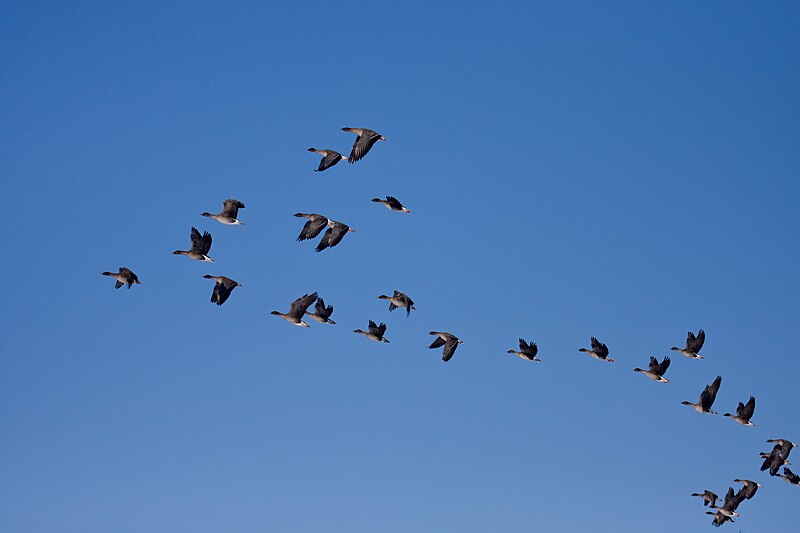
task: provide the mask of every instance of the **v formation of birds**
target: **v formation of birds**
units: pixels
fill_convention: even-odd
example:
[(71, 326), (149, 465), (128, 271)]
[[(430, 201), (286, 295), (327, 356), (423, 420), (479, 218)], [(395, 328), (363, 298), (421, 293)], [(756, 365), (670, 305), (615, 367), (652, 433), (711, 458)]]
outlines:
[[(707, 514), (713, 516), (712, 524), (718, 527), (740, 516), (736, 509), (742, 502), (753, 498), (761, 484), (751, 480), (736, 478), (734, 482), (743, 484), (737, 492), (731, 486), (723, 499), (710, 490), (690, 495), (701, 498)], [(316, 213), (295, 213), (295, 217), (306, 219), (296, 241), (315, 239), (325, 230), (315, 249), (317, 253), (339, 245), (347, 234), (356, 231), (346, 224)], [(315, 172), (322, 172), (345, 160), (352, 164), (362, 159), (378, 141), (387, 141), (385, 137), (375, 131), (364, 128), (341, 128), (346, 132), (354, 133), (356, 137), (348, 157), (332, 149), (307, 148), (309, 152), (323, 156)], [(271, 313), (297, 326), (308, 328), (310, 324), (303, 319), (307, 317), (321, 324), (337, 324), (331, 317), (334, 309), (315, 292), (298, 297), (291, 303), (286, 314), (276, 310)], [(774, 445), (771, 451), (758, 454), (763, 459), (761, 471), (769, 470), (771, 476), (780, 477), (792, 485), (800, 485), (800, 477), (787, 467), (790, 451), (797, 445), (787, 439), (768, 439)], [(193, 226), (190, 233), (190, 250), (176, 250), (172, 254), (183, 255), (194, 260), (213, 263), (210, 253), (213, 238), (208, 231), (200, 232)], [(718, 414), (712, 409), (723, 378), (719, 376), (703, 388), (696, 403), (688, 401), (681, 402), (702, 414)], [(215, 281), (210, 301), (220, 306), (228, 300), (234, 289), (243, 285), (223, 275), (206, 274), (202, 277)], [(205, 216), (226, 225), (244, 225), (238, 218), (238, 210), (246, 207), (237, 199), (226, 199), (219, 214), (200, 213)], [(428, 348), (442, 348), (442, 361), (450, 361), (462, 340), (449, 332), (429, 331), (435, 338)], [(698, 333), (688, 332), (685, 346), (670, 348), (690, 359), (705, 359), (700, 353), (705, 341), (705, 332), (701, 329)], [(647, 369), (637, 368), (632, 369), (659, 383), (670, 383), (665, 375), (671, 363), (670, 357), (664, 357), (661, 362), (651, 355)], [(739, 402), (735, 413), (723, 414), (744, 427), (755, 427), (751, 420), (755, 410), (755, 397), (751, 396), (746, 403)], [(394, 290), (392, 295), (381, 295), (377, 298), (389, 301), (389, 311), (404, 307), (408, 317), (415, 308), (414, 301), (404, 292)], [(103, 272), (102, 275), (114, 278), (116, 290), (126, 284), (129, 290), (134, 284), (141, 284), (137, 275), (127, 267), (121, 266), (118, 272)], [(510, 349), (506, 352), (527, 361), (540, 362), (537, 343), (519, 338), (519, 350)], [(387, 325), (369, 320), (367, 331), (355, 328), (354, 332), (378, 343), (390, 343), (385, 336)], [(590, 342), (591, 348), (582, 348), (578, 350), (598, 360), (613, 363), (608, 346), (592, 336)], [(387, 195), (384, 199), (374, 198), (370, 201), (382, 204), (389, 210), (404, 213), (412, 212), (396, 198)], [(314, 312), (307, 311), (314, 304)]]

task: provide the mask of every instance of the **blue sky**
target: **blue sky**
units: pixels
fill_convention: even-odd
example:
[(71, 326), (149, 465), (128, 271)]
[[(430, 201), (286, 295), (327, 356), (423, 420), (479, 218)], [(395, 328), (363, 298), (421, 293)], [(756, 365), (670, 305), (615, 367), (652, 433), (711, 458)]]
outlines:
[[(707, 488), (722, 494), (737, 476), (765, 483), (730, 531), (788, 531), (797, 488), (759, 472), (758, 451), (769, 449), (766, 438), (800, 439), (797, 386), (798, 276), (800, 140), (800, 9), (793, 3), (720, 2), (608, 3), (299, 3), (267, 5), (2, 2), (0, 30), (0, 167), (5, 193), (0, 385), (0, 530), (17, 532), (414, 531), (524, 531), (667, 532), (708, 530), (711, 518), (689, 493)], [(315, 255), (312, 244), (294, 242), (303, 221), (290, 216), (297, 211), (324, 213), (357, 229), (337, 247)], [(310, 146), (348, 151), (354, 138), (340, 127), (371, 127), (389, 138), (355, 165), (341, 164), (320, 174)], [(296, 328), (268, 313), (313, 290), (334, 306), (337, 325)], [(724, 413), (754, 394), (758, 400), (753, 429), (684, 408), (718, 373), (724, 377), (715, 408)], [(169, 254), (187, 245), (190, 226), (213, 233), (212, 266)], [(229, 227), (199, 216), (232, 196), (244, 202), (243, 227)], [(447, 365), (427, 347), (429, 330), (451, 331), (466, 341)], [(656, 384), (631, 371), (652, 356), (674, 355), (667, 385)], [(668, 350), (700, 327), (708, 332), (703, 361), (691, 361)], [(221, 309), (208, 302), (213, 285), (205, 274), (226, 275), (244, 284)], [(118, 291), (99, 273), (124, 265), (138, 273), (143, 285)], [(521, 336), (539, 343), (541, 364), (527, 363), (505, 353)], [(375, 297), (397, 288), (418, 303), (409, 319)], [(617, 364), (603, 364), (577, 352), (594, 335), (607, 343)], [(390, 344), (375, 344), (351, 332), (371, 320), (387, 322)], [(397, 196), (414, 213), (398, 215), (368, 200)]]

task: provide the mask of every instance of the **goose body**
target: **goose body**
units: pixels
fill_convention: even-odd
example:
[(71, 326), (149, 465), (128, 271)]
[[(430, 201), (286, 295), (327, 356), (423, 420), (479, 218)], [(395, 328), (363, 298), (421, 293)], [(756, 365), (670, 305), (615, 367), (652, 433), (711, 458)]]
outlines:
[(127, 288), (130, 289), (133, 284), (141, 284), (136, 274), (126, 267), (121, 266), (117, 273), (106, 271), (101, 275), (113, 277), (116, 281), (114, 289), (118, 289), (127, 283)]
[(317, 300), (318, 294), (315, 292), (310, 294), (306, 294), (292, 302), (290, 309), (287, 313), (282, 313), (278, 311), (272, 311), (270, 314), (279, 316), (288, 322), (301, 327), (310, 327), (309, 324), (302, 320), (307, 308)]
[(717, 512), (727, 517), (739, 516), (736, 510), (744, 497), (741, 493), (735, 493), (732, 487), (729, 487), (723, 505), (717, 508)]
[(213, 214), (206, 212), (201, 213), (202, 216), (211, 218), (223, 224), (230, 225), (241, 225), (245, 224), (237, 219), (239, 208), (245, 208), (245, 205), (241, 202), (235, 199), (226, 199), (223, 203), (222, 211), (218, 214)]
[(779, 476), (789, 483), (793, 485), (800, 485), (800, 475), (795, 474), (788, 468), (784, 466), (783, 470), (784, 474)]
[(585, 353), (596, 359), (612, 363), (615, 361), (612, 358), (608, 357), (609, 351), (606, 345), (598, 341), (598, 339), (592, 336), (591, 341), (592, 349), (580, 348), (578, 351)]
[(392, 296), (385, 295), (381, 295), (376, 298), (390, 301), (389, 308), (390, 312), (398, 308), (407, 308), (407, 317), (409, 316), (411, 311), (415, 309), (413, 300), (406, 294), (395, 289)]
[(444, 346), (442, 358), (443, 362), (448, 362), (453, 356), (459, 344), (464, 342), (451, 333), (432, 331), (428, 334), (437, 336), (437, 337), (428, 348), (433, 349)]
[(308, 151), (322, 155), (319, 165), (315, 172), (321, 172), (334, 166), (342, 160), (347, 158), (337, 151), (330, 149), (325, 149), (321, 150), (311, 147), (313, 148), (308, 148)]
[(703, 493), (692, 493), (691, 496), (701, 497), (703, 501), (703, 505), (706, 506), (710, 505), (711, 508), (716, 508), (716, 503), (719, 498), (719, 496), (713, 492), (705, 489)]
[(379, 326), (373, 321), (369, 319), (368, 331), (363, 331), (359, 329), (354, 330), (354, 332), (362, 335), (371, 340), (376, 342), (380, 342), (389, 343), (389, 340), (384, 337), (387, 325), (381, 322)]
[(389, 140), (372, 130), (364, 128), (354, 128), (346, 127), (341, 129), (344, 131), (353, 133), (357, 135), (348, 158), (348, 162), (352, 164), (363, 158), (370, 150), (375, 143), (379, 141), (384, 141)]
[(736, 414), (726, 413), (723, 416), (732, 418), (736, 422), (741, 425), (752, 427), (755, 425), (750, 420), (754, 413), (755, 405), (755, 397), (751, 396), (746, 405), (739, 401)]
[(508, 350), (507, 353), (516, 355), (522, 359), (530, 361), (541, 362), (540, 358), (537, 358), (538, 350), (537, 344), (533, 342), (526, 342), (523, 338), (519, 338), (519, 352), (512, 349)]
[(324, 300), (321, 298), (317, 298), (315, 308), (315, 313), (309, 313), (307, 310), (305, 314), (312, 318), (315, 321), (319, 323), (335, 324), (335, 321), (331, 320), (330, 317), (333, 311), (333, 306), (325, 306)]
[(689, 358), (698, 359), (703, 359), (704, 357), (698, 354), (704, 344), (705, 336), (705, 332), (701, 329), (696, 336), (693, 332), (688, 331), (686, 343), (683, 349), (675, 346), (671, 347), (671, 350), (680, 352), (680, 353)]
[(404, 206), (399, 200), (392, 196), (386, 196), (386, 200), (382, 200), (379, 198), (374, 198), (370, 201), (382, 204), (388, 209), (392, 211), (396, 211), (406, 213), (412, 212)]
[(634, 371), (642, 373), (652, 380), (663, 383), (669, 383), (669, 380), (663, 377), (664, 374), (670, 365), (671, 360), (668, 356), (664, 358), (660, 364), (654, 356), (651, 355), (648, 370), (644, 370), (640, 368), (634, 368)]
[(722, 380), (721, 376), (717, 376), (715, 380), (709, 385), (707, 385), (701, 393), (697, 403), (692, 403), (688, 401), (683, 401), (682, 404), (691, 406), (696, 411), (699, 413), (708, 414), (718, 414), (710, 409), (714, 402)]
[(191, 229), (190, 237), (192, 245), (190, 250), (187, 251), (177, 250), (172, 253), (178, 255), (184, 255), (191, 259), (207, 262), (215, 262), (212, 258), (207, 255), (210, 249), (212, 242), (212, 236), (206, 230), (201, 237), (199, 231), (193, 227)]
[(753, 498), (759, 488), (763, 486), (763, 485), (753, 481), (745, 479), (735, 479), (732, 481), (736, 482), (743, 483), (743, 487), (738, 491), (737, 496), (741, 500), (745, 499), (749, 500)]
[(237, 282), (236, 281), (224, 276), (214, 276), (207, 274), (203, 276), (206, 279), (211, 279), (215, 281), (215, 285), (211, 297), (210, 301), (220, 306), (228, 299), (234, 289), (242, 285)]

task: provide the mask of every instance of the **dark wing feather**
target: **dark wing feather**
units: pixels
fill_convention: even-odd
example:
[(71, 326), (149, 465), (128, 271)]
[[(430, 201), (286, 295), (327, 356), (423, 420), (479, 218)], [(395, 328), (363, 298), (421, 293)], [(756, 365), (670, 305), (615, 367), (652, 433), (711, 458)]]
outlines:
[(335, 165), (340, 161), (342, 157), (340, 153), (333, 150), (327, 149), (327, 155), (322, 158), (320, 162), (319, 166), (317, 170), (319, 172), (323, 171)]
[(348, 233), (350, 228), (345, 224), (339, 222), (335, 222), (332, 229), (332, 233), (329, 239), (329, 246), (333, 247), (340, 243), (345, 235)]
[(665, 357), (663, 361), (659, 364), (658, 364), (651, 368), (651, 370), (661, 376), (665, 373), (670, 365), (671, 361), (670, 357)]
[(124, 283), (120, 281), (117, 280), (115, 284), (115, 289), (118, 289), (124, 285)]
[(376, 333), (379, 337), (383, 337), (384, 334), (387, 328), (386, 324), (384, 323), (380, 323), (380, 324), (376, 329)]
[(710, 400), (709, 409), (711, 405), (715, 400), (716, 396), (721, 384), (722, 378), (718, 375), (712, 383), (712, 384), (707, 387), (707, 389), (710, 395)]
[(368, 129), (363, 131), (363, 133), (356, 138), (352, 147), (348, 160), (348, 162), (352, 164), (361, 159), (366, 155), (374, 144), (380, 139), (380, 135), (373, 131)]
[(443, 351), (442, 360), (447, 363), (453, 356), (456, 349), (458, 345), (457, 339), (451, 338), (446, 341), (445, 346)]
[(445, 345), (445, 341), (440, 337), (438, 337), (431, 343), (432, 344), (428, 347), (432, 349), (438, 348)]
[(228, 299), (232, 292), (233, 287), (229, 286), (224, 283), (217, 282), (214, 287), (211, 299), (211, 302), (221, 305)]
[(245, 207), (243, 203), (235, 199), (228, 199), (223, 202), (223, 207), (221, 215), (233, 218), (236, 218), (238, 214), (238, 209)]
[(328, 225), (328, 219), (322, 216), (307, 221), (304, 225), (297, 239), (299, 241), (316, 238), (322, 230)]
[(190, 236), (192, 244), (191, 251), (200, 253), (205, 255), (209, 252), (212, 242), (212, 238), (211, 234), (205, 231), (202, 236), (196, 228), (192, 227)]
[(602, 357), (608, 357), (609, 351), (606, 345), (600, 342), (597, 338), (592, 337), (591, 339), (592, 349), (595, 353)]
[(308, 307), (314, 303), (318, 296), (316, 292), (305, 295), (297, 299), (291, 304), (290, 309), (287, 315), (299, 320), (303, 317)]
[(695, 353), (699, 353), (704, 343), (705, 337), (705, 332), (701, 329), (696, 337), (692, 332), (689, 332), (689, 335), (687, 339), (687, 345), (686, 350)]
[(740, 402), (737, 408), (737, 416), (749, 420), (753, 416), (755, 407), (755, 397), (751, 396), (748, 402), (744, 405)]
[(657, 369), (658, 365), (658, 361), (657, 360), (654, 356), (650, 356), (649, 365), (649, 369), (652, 373), (653, 372)]
[(322, 298), (318, 298), (316, 303), (315, 310), (316, 313), (320, 318), (327, 319), (330, 317), (333, 311), (333, 306), (325, 306), (324, 300)]
[(402, 203), (394, 197), (390, 196), (386, 196), (386, 200), (390, 207), (394, 210), (401, 210), (403, 207)]
[(329, 227), (324, 233), (322, 238), (319, 242), (315, 250), (318, 253), (331, 246), (330, 243), (333, 232), (332, 228)]

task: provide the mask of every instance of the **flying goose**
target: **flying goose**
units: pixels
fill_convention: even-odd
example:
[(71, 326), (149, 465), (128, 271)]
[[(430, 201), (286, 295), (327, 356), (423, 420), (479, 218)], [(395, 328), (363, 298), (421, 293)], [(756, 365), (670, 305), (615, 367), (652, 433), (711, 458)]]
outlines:
[(223, 224), (230, 225), (243, 225), (244, 223), (238, 220), (237, 221), (238, 209), (245, 208), (244, 204), (238, 200), (234, 199), (228, 199), (223, 202), (222, 211), (218, 214), (213, 214), (206, 212), (201, 213), (202, 216), (209, 217)]
[(692, 406), (698, 413), (713, 414), (718, 414), (710, 409), (714, 402), (721, 383), (722, 378), (718, 375), (712, 384), (706, 386), (700, 395), (698, 403), (694, 403), (687, 401), (680, 402), (684, 405)]
[(415, 310), (414, 301), (404, 293), (396, 290), (393, 290), (393, 296), (381, 295), (376, 298), (390, 301), (389, 308), (390, 312), (398, 308), (407, 308), (407, 318), (410, 314), (411, 310)]
[(379, 198), (374, 198), (370, 201), (382, 204), (388, 209), (392, 211), (397, 211), (405, 213), (410, 213), (411, 211), (404, 206), (399, 200), (392, 196), (386, 196), (386, 200), (382, 200)]
[(210, 249), (212, 242), (212, 236), (206, 230), (202, 236), (196, 228), (192, 227), (190, 235), (192, 246), (189, 251), (176, 250), (172, 254), (179, 255), (185, 255), (191, 259), (208, 262), (214, 262), (214, 260), (207, 255)]
[(354, 128), (344, 127), (342, 131), (354, 133), (357, 135), (348, 158), (348, 162), (352, 164), (361, 159), (365, 156), (376, 142), (381, 141), (386, 141), (387, 139), (373, 130), (362, 128)]
[(368, 331), (363, 331), (359, 329), (354, 330), (354, 332), (363, 335), (369, 339), (378, 342), (390, 343), (388, 342), (390, 341), (383, 336), (386, 330), (386, 324), (380, 322), (380, 325), (376, 325), (374, 321), (369, 320)]
[(739, 516), (736, 510), (741, 502), (745, 497), (739, 493), (735, 493), (733, 488), (729, 487), (722, 506), (717, 508), (718, 512), (728, 517)]
[(235, 281), (225, 276), (214, 276), (207, 274), (203, 276), (206, 279), (213, 279), (216, 283), (212, 292), (210, 301), (220, 306), (228, 299), (234, 289), (242, 285)]
[(333, 306), (325, 306), (324, 300), (321, 298), (317, 298), (315, 309), (315, 313), (309, 313), (307, 310), (305, 314), (309, 316), (318, 323), (336, 324), (335, 321), (331, 320), (330, 317), (333, 311)]
[[(770, 457), (771, 453), (769, 452), (759, 452), (759, 457), (763, 459), (766, 459)], [(789, 467), (792, 463), (787, 460), (782, 464)]]
[(613, 363), (614, 361), (612, 358), (608, 357), (609, 351), (606, 345), (599, 342), (595, 337), (591, 337), (591, 342), (592, 350), (581, 348), (578, 351), (586, 353), (592, 357), (596, 359)]
[(788, 468), (784, 466), (783, 470), (784, 474), (779, 476), (786, 480), (789, 483), (795, 485), (800, 485), (800, 475), (795, 474)]
[(442, 358), (443, 362), (448, 362), (452, 357), (457, 348), (458, 345), (464, 342), (455, 336), (446, 332), (441, 332), (431, 331), (428, 335), (436, 335), (438, 338), (433, 341), (429, 348), (432, 349), (438, 348), (444, 346)]
[(685, 356), (694, 359), (703, 359), (704, 357), (698, 354), (704, 344), (705, 336), (704, 330), (700, 329), (697, 335), (690, 331), (688, 333), (686, 343), (684, 350), (678, 347), (671, 347), (671, 350), (678, 351)]
[(747, 426), (754, 427), (754, 424), (750, 420), (753, 415), (755, 407), (755, 397), (751, 396), (746, 405), (739, 401), (736, 412), (736, 416), (730, 413), (724, 413), (724, 417), (731, 417), (736, 422), (742, 425)]
[(118, 289), (124, 285), (127, 284), (129, 290), (133, 284), (141, 284), (136, 274), (126, 267), (121, 266), (118, 273), (106, 271), (101, 275), (113, 277), (116, 281), (114, 289)]
[(350, 232), (355, 232), (355, 230), (343, 223), (329, 219), (327, 223), (328, 224), (328, 228), (319, 242), (315, 250), (318, 253), (330, 247), (333, 247), (340, 243), (346, 234)]
[(733, 523), (735, 522), (731, 517), (723, 514), (718, 507), (716, 512), (708, 511), (704, 514), (713, 515), (714, 517), (712, 523), (715, 527), (719, 527), (725, 523), (729, 521)]
[(326, 216), (314, 213), (297, 213), (293, 216), (298, 217), (306, 218), (307, 220), (297, 238), (297, 241), (301, 241), (317, 237), (323, 229), (327, 227), (329, 222)]
[(759, 487), (762, 487), (763, 485), (753, 481), (745, 479), (735, 479), (732, 481), (736, 482), (743, 483), (743, 487), (739, 490), (737, 494), (737, 498), (750, 500), (756, 493)]
[(313, 147), (308, 149), (308, 151), (322, 155), (319, 165), (315, 172), (321, 172), (336, 165), (340, 160), (347, 159), (345, 156), (334, 150), (330, 149), (319, 150)]
[(663, 383), (669, 383), (669, 380), (663, 377), (663, 375), (670, 365), (671, 361), (670, 357), (665, 357), (660, 364), (655, 356), (650, 356), (649, 368), (647, 371), (637, 367), (633, 369), (636, 372), (641, 372), (649, 378), (655, 381)]
[(706, 506), (710, 505), (711, 508), (716, 508), (716, 503), (719, 498), (717, 494), (705, 489), (703, 493), (692, 493), (691, 496), (701, 497), (703, 501), (703, 505)]
[(516, 355), (521, 358), (529, 361), (542, 362), (538, 357), (537, 359), (538, 348), (536, 343), (532, 342), (528, 343), (523, 338), (519, 338), (519, 347), (520, 351), (516, 351), (512, 349), (508, 350), (507, 353)]
[(302, 319), (307, 309), (318, 297), (317, 292), (310, 294), (306, 294), (292, 302), (289, 312), (284, 314), (277, 311), (272, 311), (270, 314), (279, 316), (289, 322), (298, 326), (305, 327), (310, 327), (308, 323), (304, 322)]
[(778, 476), (779, 468), (786, 464), (791, 451), (796, 445), (790, 441), (782, 439), (770, 439), (766, 442), (774, 443), (774, 447), (768, 456), (764, 460), (760, 469), (762, 471), (769, 469), (770, 476)]

